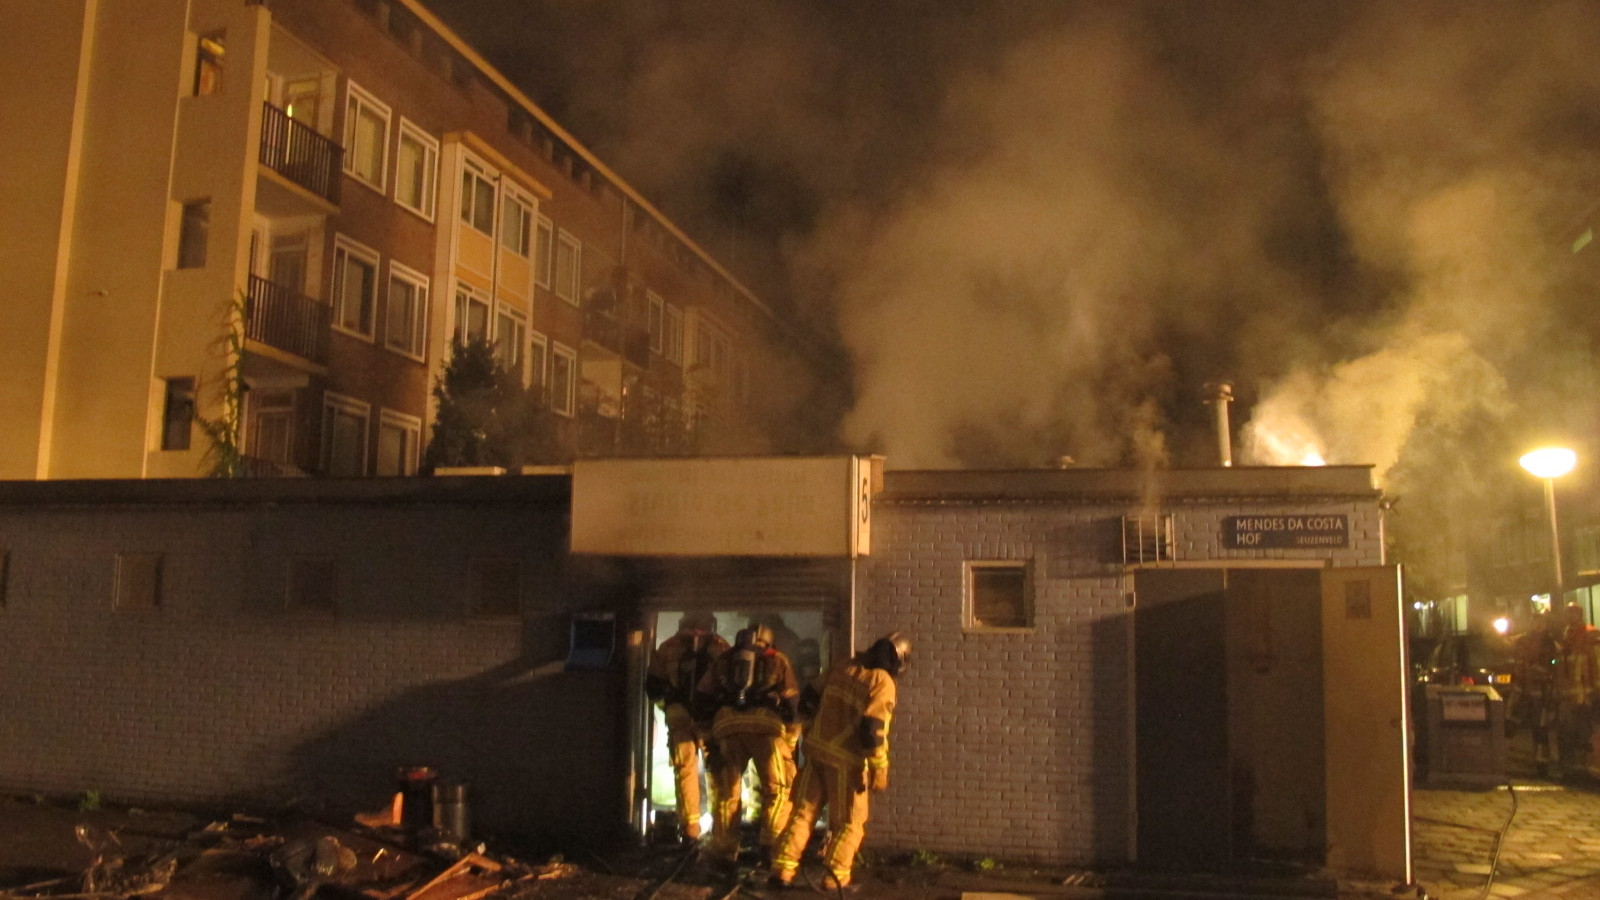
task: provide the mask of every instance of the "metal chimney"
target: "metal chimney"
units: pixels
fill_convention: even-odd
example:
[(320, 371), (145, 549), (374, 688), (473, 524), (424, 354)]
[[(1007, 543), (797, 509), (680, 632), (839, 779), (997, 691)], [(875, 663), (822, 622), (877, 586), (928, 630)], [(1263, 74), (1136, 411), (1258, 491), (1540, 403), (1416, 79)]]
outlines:
[(1230, 468), (1232, 464), (1231, 443), (1231, 433), (1229, 417), (1229, 405), (1233, 399), (1231, 382), (1219, 382), (1208, 385), (1211, 393), (1206, 402), (1214, 406), (1220, 466)]

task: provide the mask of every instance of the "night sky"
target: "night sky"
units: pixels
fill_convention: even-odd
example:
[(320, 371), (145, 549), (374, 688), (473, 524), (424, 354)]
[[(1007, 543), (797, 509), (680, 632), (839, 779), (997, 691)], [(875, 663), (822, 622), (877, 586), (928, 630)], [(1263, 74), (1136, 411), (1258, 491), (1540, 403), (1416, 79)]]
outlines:
[(1550, 436), (1587, 439), (1596, 384), (1592, 345), (1599, 246), (1583, 246), (1600, 193), (1600, 4), (1413, 2), (846, 2), (842, 0), (429, 0), (429, 6), (613, 168), (771, 302), (834, 336), (850, 360), (854, 400), (837, 433), (846, 449), (885, 451), (892, 467), (1043, 465), (1070, 454), (1082, 465), (1211, 466), (1217, 458), (1205, 383), (1234, 381), (1238, 462), (1297, 463), (1315, 453), (1330, 462), (1370, 464), (1389, 491), (1504, 474), (1525, 442)]

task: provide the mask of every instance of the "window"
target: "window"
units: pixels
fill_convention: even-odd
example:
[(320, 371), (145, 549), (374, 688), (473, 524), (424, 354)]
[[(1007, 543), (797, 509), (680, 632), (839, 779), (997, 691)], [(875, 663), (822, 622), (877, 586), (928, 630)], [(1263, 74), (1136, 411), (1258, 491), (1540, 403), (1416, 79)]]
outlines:
[(166, 378), (160, 449), (164, 451), (181, 451), (191, 449), (192, 427), (195, 410), (195, 379), (188, 377)]
[(389, 286), (385, 325), (385, 345), (416, 360), (424, 359), (427, 315), (428, 278), (391, 260)]
[(250, 404), (253, 412), (252, 427), (247, 445), (247, 452), (251, 457), (285, 465), (294, 464), (294, 409), (292, 393), (275, 391), (261, 390), (251, 393)]
[(533, 332), (530, 339), (529, 348), (529, 363), (531, 387), (542, 396), (543, 390), (548, 382), (548, 342), (546, 336), (538, 332)]
[(501, 243), (508, 250), (524, 258), (529, 257), (532, 226), (532, 202), (508, 189), (504, 194), (501, 218)]
[(461, 217), (464, 222), (485, 235), (493, 235), (494, 211), (496, 189), (489, 173), (470, 160), (464, 163), (461, 200)]
[(577, 356), (574, 350), (558, 342), (552, 347), (549, 403), (552, 411), (565, 416), (571, 416), (574, 411), (576, 388)]
[(329, 392), (325, 395), (323, 425), (323, 467), (326, 474), (333, 476), (358, 476), (366, 474), (367, 432), (370, 410), (370, 406), (360, 401)]
[(197, 43), (195, 77), (193, 93), (196, 97), (218, 93), (223, 87), (223, 62), (225, 54), (225, 32), (215, 32), (200, 36)]
[(117, 553), (115, 560), (115, 579), (113, 605), (117, 610), (151, 610), (159, 607), (162, 558), (160, 553), (139, 552), (135, 553)]
[(383, 410), (380, 415), (375, 465), (375, 473), (380, 476), (406, 476), (415, 474), (418, 469), (421, 427), (421, 419), (390, 410)]
[(681, 365), (683, 360), (684, 317), (681, 309), (669, 304), (665, 308), (665, 319), (663, 355), (669, 362)]
[(379, 257), (377, 253), (339, 235), (335, 243), (332, 294), (332, 318), (334, 326), (370, 340), (373, 336), (374, 302)]
[(967, 611), (965, 627), (969, 629), (1022, 629), (1032, 627), (1032, 612), (1027, 589), (1027, 563), (1018, 561), (972, 561), (967, 564)]
[(385, 163), (389, 136), (390, 116), (389, 108), (351, 81), (347, 100), (344, 141), (344, 167), (346, 172), (363, 182), (382, 191), (385, 186)]
[(495, 358), (500, 367), (506, 371), (517, 375), (520, 381), (522, 376), (523, 348), (525, 344), (527, 331), (527, 318), (526, 314), (505, 304), (498, 304), (495, 327)]
[(553, 223), (548, 217), (540, 216), (537, 220), (535, 234), (535, 282), (540, 286), (549, 288), (551, 284), (551, 274), (553, 266)]
[(575, 305), (579, 303), (579, 283), (581, 260), (581, 242), (565, 230), (560, 230), (558, 240), (554, 252), (553, 279), (552, 288), (557, 295)]
[(648, 292), (648, 325), (651, 352), (661, 354), (664, 348), (665, 306), (663, 299), (653, 292)]
[(438, 142), (406, 119), (402, 118), (400, 125), (396, 161), (395, 199), (400, 205), (417, 213), (431, 222), (435, 215)]
[(206, 261), (209, 230), (209, 200), (199, 200), (183, 204), (178, 249), (177, 268), (183, 269), (203, 267)]
[(320, 612), (329, 613), (336, 611), (336, 603), (338, 580), (338, 566), (336, 558), (329, 556), (298, 556), (289, 559), (286, 576), (286, 607), (292, 611)]
[(490, 305), (488, 299), (481, 294), (462, 284), (457, 289), (454, 311), (455, 315), (453, 336), (455, 341), (463, 344), (475, 341), (487, 341), (489, 337), (489, 319)]
[(514, 558), (481, 558), (470, 560), (468, 568), (469, 598), (469, 613), (475, 616), (514, 616), (520, 614), (520, 562)]

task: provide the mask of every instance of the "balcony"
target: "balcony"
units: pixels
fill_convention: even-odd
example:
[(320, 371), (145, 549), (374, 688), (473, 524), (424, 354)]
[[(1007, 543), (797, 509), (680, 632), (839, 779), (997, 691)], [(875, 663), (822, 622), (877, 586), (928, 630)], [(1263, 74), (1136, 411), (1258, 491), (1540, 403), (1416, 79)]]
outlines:
[(246, 337), (250, 339), (320, 365), (326, 365), (330, 319), (329, 306), (259, 276), (252, 275), (249, 280), (248, 303), (246, 315)]
[(342, 179), (342, 147), (303, 123), (291, 118), (285, 111), (269, 103), (264, 102), (260, 151), (260, 163), (292, 182), (335, 206), (339, 204)]
[(585, 340), (616, 355), (621, 355), (623, 351), (623, 324), (611, 313), (593, 308), (585, 308), (583, 316), (583, 336)]

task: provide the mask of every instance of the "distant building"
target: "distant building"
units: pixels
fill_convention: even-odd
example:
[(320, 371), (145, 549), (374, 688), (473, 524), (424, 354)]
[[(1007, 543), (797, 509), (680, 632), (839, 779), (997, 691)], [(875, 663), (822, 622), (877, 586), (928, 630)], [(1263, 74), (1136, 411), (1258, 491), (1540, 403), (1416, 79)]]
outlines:
[[(809, 386), (815, 358), (803, 337), (414, 0), (61, 0), (0, 11), (10, 92), (0, 144), (0, 254), (7, 288), (0, 323), (8, 345), (0, 369), (0, 478), (189, 477), (206, 473), (211, 443), (199, 423), (224, 419), (230, 398), (240, 406), (239, 442), (252, 472), (403, 476), (417, 471), (434, 413), (430, 392), (456, 338), (491, 341), (501, 362), (542, 395), (559, 456), (784, 451), (769, 437)], [(242, 349), (229, 353), (229, 330), (243, 334)], [(243, 380), (228, 390), (230, 361)]]

